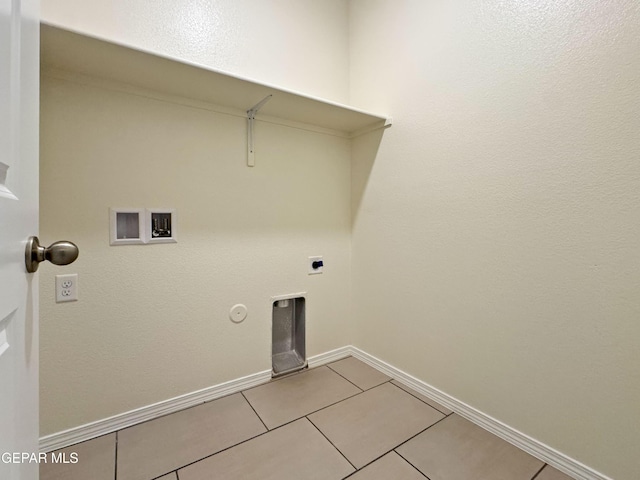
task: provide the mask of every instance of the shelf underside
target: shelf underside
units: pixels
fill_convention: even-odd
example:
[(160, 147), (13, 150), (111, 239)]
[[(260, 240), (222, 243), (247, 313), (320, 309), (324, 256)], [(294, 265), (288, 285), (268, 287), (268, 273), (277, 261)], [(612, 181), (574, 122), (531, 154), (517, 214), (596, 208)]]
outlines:
[(262, 115), (339, 131), (349, 134), (385, 125), (386, 117), (365, 112), (342, 105), (246, 79), (208, 68), (114, 43), (46, 24), (41, 24), (41, 62), (43, 66), (105, 79), (170, 95), (178, 96), (238, 110), (246, 111), (268, 95), (273, 95), (272, 99), (261, 108), (257, 118)]

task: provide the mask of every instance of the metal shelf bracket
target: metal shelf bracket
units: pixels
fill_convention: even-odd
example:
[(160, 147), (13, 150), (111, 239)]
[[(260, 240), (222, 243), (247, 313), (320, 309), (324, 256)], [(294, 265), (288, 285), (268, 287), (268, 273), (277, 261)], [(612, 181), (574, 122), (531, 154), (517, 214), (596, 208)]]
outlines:
[(247, 155), (247, 166), (251, 167), (255, 166), (254, 147), (254, 124), (255, 116), (258, 110), (274, 95), (270, 94), (254, 106), (247, 111), (248, 125), (248, 129), (247, 146), (248, 150)]

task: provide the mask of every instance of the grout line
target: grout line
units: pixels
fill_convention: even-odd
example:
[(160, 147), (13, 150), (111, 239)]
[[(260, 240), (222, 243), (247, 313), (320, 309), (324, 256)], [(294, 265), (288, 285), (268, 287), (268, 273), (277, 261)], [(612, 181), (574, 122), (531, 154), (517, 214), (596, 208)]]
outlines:
[[(301, 369), (294, 371), (290, 372), (286, 374), (275, 377), (272, 376), (268, 381), (259, 385), (254, 386), (241, 391), (242, 392), (255, 389), (266, 385), (302, 374), (303, 374), (314, 368), (308, 368), (308, 365)], [(313, 367), (316, 368), (318, 367)], [(273, 376), (273, 371), (272, 374)]]
[(345, 477), (344, 476), (342, 480), (345, 480), (352, 477), (354, 475), (359, 472), (359, 470), (355, 470), (357, 471), (352, 472)]
[[(342, 359), (349, 357), (349, 348), (345, 346), (335, 350), (340, 353), (327, 356), (331, 351), (311, 358), (321, 358), (300, 370), (275, 378), (265, 378), (270, 372), (264, 371), (209, 387), (196, 392), (192, 392), (126, 412), (63, 431), (47, 435), (39, 438), (39, 448), (44, 452), (49, 453), (84, 443), (98, 438), (141, 425), (166, 416), (171, 415), (245, 391), (288, 378)], [(247, 379), (250, 385), (235, 385), (238, 381)], [(223, 394), (217, 390), (224, 386)]]
[[(46, 452), (47, 454), (59, 451), (60, 450), (80, 445), (93, 440), (113, 434), (121, 430), (115, 430), (107, 433), (101, 434), (94, 437), (88, 438), (84, 440), (73, 443), (69, 445), (65, 445), (64, 447), (57, 448), (53, 450)], [(129, 428), (131, 427), (126, 427)]]
[(430, 425), (409, 438), (393, 448), (387, 451), (380, 455), (361, 467), (360, 471), (361, 470), (375, 462), (396, 449), (400, 447), (414, 438), (443, 420), (447, 418), (446, 416), (441, 419)]
[(166, 476), (172, 474), (170, 473), (174, 473), (176, 474), (176, 478), (179, 480), (179, 477), (178, 470), (184, 467), (180, 467), (179, 469), (170, 471), (166, 473), (164, 473), (156, 477), (154, 477), (150, 480), (158, 480)]
[[(335, 402), (297, 418), (278, 426), (270, 430), (266, 425), (262, 419), (257, 413), (253, 407), (244, 394), (244, 392), (253, 388), (258, 388), (256, 387), (252, 387), (242, 391), (236, 392), (241, 394), (243, 398), (249, 405), (261, 422), (265, 427), (267, 431), (261, 433), (229, 446), (223, 449), (179, 467), (175, 470), (176, 476), (179, 480), (178, 470), (182, 469), (230, 449), (266, 434), (288, 425), (296, 421), (306, 418), (329, 442), (347, 461), (347, 462), (356, 470), (344, 478), (348, 478), (372, 463), (378, 460), (383, 456), (393, 451), (417, 436), (446, 418), (448, 417), (446, 416), (417, 433), (392, 449), (384, 453), (365, 465), (361, 469), (357, 469), (347, 458), (322, 432), (308, 417), (308, 416), (316, 413), (331, 407), (351, 398), (353, 398), (365, 392), (361, 388), (354, 384), (334, 370), (329, 367), (329, 364), (323, 365), (328, 367), (334, 372), (355, 386), (360, 391), (354, 394), (347, 397), (341, 399)], [(116, 480), (117, 480), (117, 458), (118, 436), (119, 431), (116, 431)], [(376, 386), (372, 387), (366, 391), (368, 391), (380, 386), (386, 383), (391, 383), (392, 378), (388, 381)], [(179, 411), (186, 410), (209, 402), (204, 402), (190, 407)], [(174, 412), (162, 416), (166, 416), (179, 412)], [(219, 398), (223, 398), (234, 394), (230, 394)], [(141, 423), (145, 423), (154, 419), (152, 419)], [(399, 389), (404, 391), (404, 390), (399, 387), (395, 385)], [(218, 400), (218, 398), (211, 400), (212, 401)], [(159, 478), (167, 474), (162, 474)], [(299, 373), (305, 373), (303, 372), (296, 372)], [(410, 393), (405, 391), (407, 393), (411, 395)], [(125, 427), (128, 428), (133, 428), (131, 427)], [(282, 378), (283, 380), (286, 376)]]
[[(450, 397), (447, 401), (453, 402), (462, 413), (460, 414), (455, 411), (447, 415), (418, 397), (412, 393), (399, 386), (394, 383), (396, 387), (413, 396), (445, 416), (433, 424), (419, 432), (415, 435), (403, 442), (394, 448), (399, 448), (411, 440), (436, 424), (454, 414), (457, 414), (464, 418), (470, 419), (475, 424), (484, 430), (505, 440), (509, 443), (515, 446), (521, 450), (531, 454), (536, 458), (544, 462), (542, 467), (538, 471), (531, 479), (532, 480), (539, 478), (544, 469), (549, 465), (541, 459), (545, 458), (549, 458), (557, 462), (553, 464), (558, 464), (567, 469), (572, 471), (572, 475), (578, 474), (574, 470), (579, 467), (585, 469), (585, 471), (592, 471), (591, 469), (575, 461), (570, 458), (566, 457), (566, 462), (569, 462), (569, 466), (564, 465), (560, 460), (564, 461), (565, 456), (558, 452), (543, 444), (537, 445), (540, 443), (530, 439), (517, 431), (513, 431), (519, 435), (525, 437), (523, 440), (518, 437), (514, 440), (508, 435), (513, 429), (500, 423), (493, 419), (459, 401), (452, 397), (453, 401)], [(249, 387), (246, 387), (242, 390), (232, 392), (194, 404), (176, 411), (166, 413), (156, 417), (150, 418), (147, 420), (99, 435), (64, 446), (52, 451), (60, 450), (63, 448), (67, 448), (75, 445), (79, 445), (98, 438), (115, 433), (116, 435), (115, 455), (116, 465), (115, 464), (116, 469), (114, 477), (117, 480), (118, 472), (117, 473), (118, 468), (119, 432), (129, 428), (133, 428), (139, 425), (150, 422), (159, 418), (178, 413), (196, 407), (205, 403), (213, 402), (220, 399), (234, 395), (237, 393), (241, 393), (253, 409), (253, 407), (246, 398), (244, 392), (267, 384), (270, 382), (283, 380), (291, 376), (305, 373), (305, 370), (309, 370), (326, 366), (332, 371), (344, 378), (352, 384), (354, 384), (331, 368), (329, 365), (342, 359), (339, 359), (335, 361), (312, 366), (313, 367), (292, 373), (278, 378), (267, 380), (260, 384)], [(267, 431), (248, 438), (244, 440), (192, 462), (168, 473), (176, 472), (177, 480), (179, 480), (178, 470), (211, 457), (263, 435), (301, 419), (306, 417), (300, 417), (276, 427), (272, 430), (267, 430)], [(331, 404), (321, 408), (313, 412), (307, 414), (307, 416), (328, 408), (365, 392), (356, 385), (356, 388), (361, 391), (353, 395), (346, 397)], [(375, 366), (375, 367), (367, 362), (366, 363), (382, 373), (385, 373), (392, 368), (383, 362), (378, 360), (380, 362), (380, 366)], [(398, 383), (402, 383), (398, 378), (405, 378), (401, 375), (405, 376), (409, 379), (417, 380), (401, 371), (399, 371), (398, 377), (392, 377), (392, 379), (385, 383), (392, 383), (392, 380), (396, 380)], [(525, 440), (533, 442), (533, 446), (532, 448), (536, 453), (530, 453), (530, 449), (526, 448), (528, 444)], [(602, 480), (613, 480), (603, 476), (594, 471)], [(354, 471), (345, 478), (351, 477), (354, 474), (362, 469)], [(503, 426), (500, 428), (492, 427), (492, 422), (498, 424), (498, 427)], [(352, 352), (349, 356), (359, 359)], [(374, 462), (370, 462), (362, 467), (363, 469)], [(354, 347), (349, 347), (354, 351), (360, 351)], [(383, 371), (385, 365), (390, 368)], [(533, 447), (540, 448), (542, 453), (534, 448)], [(496, 428), (499, 433), (493, 433)], [(383, 455), (374, 460), (375, 461), (381, 458)], [(367, 391), (377, 387), (373, 387), (365, 391)], [(406, 388), (413, 390), (410, 386)], [(424, 384), (428, 387), (431, 388), (428, 384)], [(262, 420), (258, 414), (258, 418), (262, 421)], [(396, 449), (394, 449), (384, 454), (386, 454)], [(551, 453), (546, 453), (547, 449)], [(525, 447), (521, 446), (524, 442)], [(443, 398), (447, 397), (445, 393)], [(435, 392), (439, 392), (436, 388)], [(502, 431), (506, 429), (506, 433)], [(471, 411), (471, 415), (468, 411), (467, 410)], [(404, 459), (397, 451), (396, 452)], [(575, 468), (573, 470), (569, 467)], [(488, 420), (484, 419), (485, 416)], [(262, 422), (265, 427), (267, 426)], [(489, 426), (486, 425), (487, 422)]]
[(364, 390), (346, 377), (330, 367), (330, 364), (328, 364), (324, 366), (326, 366), (332, 371), (350, 383), (360, 390), (362, 393)]
[(306, 417), (338, 404), (344, 401), (359, 395), (364, 392), (358, 392), (354, 394), (349, 396), (330, 404), (301, 416), (286, 422), (281, 425), (279, 425), (273, 429), (280, 428), (284, 426)]
[(419, 392), (425, 392), (424, 396), (454, 411), (446, 417), (456, 414), (487, 432), (503, 440), (540, 461), (556, 469), (572, 478), (590, 480), (614, 480), (593, 468), (575, 459), (528, 435), (445, 392), (350, 344), (351, 355), (361, 360), (405, 385)]
[(177, 473), (178, 470), (183, 469), (192, 465), (200, 462), (235, 447), (262, 436), (269, 433), (270, 431), (265, 432), (261, 433), (252, 437), (248, 438), (237, 443), (215, 452), (193, 461), (183, 465), (174, 470)]
[(393, 448), (385, 452), (368, 463), (361, 468), (364, 468), (373, 463), (392, 451), (396, 451), (396, 453), (399, 453), (395, 450), (411, 440), (424, 432), (435, 425), (439, 423), (443, 420), (447, 418), (446, 416), (432, 424), (418, 432), (401, 443)]
[(395, 453), (413, 468), (420, 474), (429, 480), (429, 477), (420, 470), (408, 460), (398, 452), (394, 449), (394, 453)]
[[(317, 410), (311, 412), (301, 417), (296, 418), (283, 424), (273, 428), (274, 429), (269, 430), (266, 426), (258, 414), (258, 416), (265, 427), (266, 428), (267, 428), (267, 431), (246, 439), (242, 441), (218, 451), (206, 456), (189, 463), (181, 466), (177, 470), (182, 469), (199, 462), (218, 454), (230, 449), (247, 442), (251, 440), (259, 437), (283, 427), (284, 427), (296, 421), (306, 418), (312, 423), (313, 424), (310, 419), (308, 419), (308, 416), (323, 410), (349, 399), (362, 394), (364, 392), (362, 391), (356, 393), (355, 394), (344, 398), (333, 403), (323, 407)], [(244, 396), (244, 391), (242, 391), (238, 393), (241, 393), (243, 397), (244, 398), (245, 398), (253, 410), (253, 407)], [(423, 430), (417, 434), (422, 433)], [(390, 452), (391, 450), (389, 452), (385, 452), (385, 454)], [(350, 464), (353, 466), (350, 461), (349, 464)], [(411, 439), (412, 437), (411, 438), (407, 440), (407, 441)], [(253, 387), (251, 388), (255, 388), (257, 387)], [(376, 460), (379, 458), (380, 458), (379, 456)], [(341, 452), (340, 452), (341, 454), (343, 453)], [(358, 471), (358, 469), (355, 470)], [(189, 407), (192, 408), (194, 407)]]
[(267, 432), (269, 429), (264, 422), (251, 403), (248, 399), (244, 394), (244, 392), (240, 392), (242, 396), (249, 405), (250, 407), (254, 412), (264, 426)]
[[(393, 451), (412, 439), (446, 418), (446, 417), (425, 428), (394, 448), (384, 453), (365, 465), (361, 469), (357, 469), (344, 455), (319, 429), (306, 415), (276, 427), (271, 430), (258, 434), (206, 456), (181, 466), (174, 470), (179, 480), (178, 470), (183, 469), (194, 464), (202, 461), (240, 445), (284, 427), (296, 421), (307, 419), (329, 442), (347, 461), (355, 470), (344, 479), (349, 477), (361, 470), (372, 463), (378, 460), (383, 456)], [(361, 392), (336, 402), (332, 404), (310, 413), (308, 415), (318, 412), (343, 401), (361, 394)], [(160, 478), (167, 474), (163, 474), (155, 479)]]
[[(84, 440), (68, 446), (62, 447), (60, 448), (67, 448), (71, 446), (78, 445), (97, 438), (128, 429), (131, 429), (147, 423), (152, 422), (161, 418), (180, 413), (225, 398), (265, 385), (271, 382), (287, 378), (287, 376), (281, 377), (283, 378), (272, 379), (262, 384), (247, 388), (244, 390), (236, 392), (232, 392), (207, 400), (202, 400), (197, 403), (180, 409), (175, 411), (171, 411), (163, 414), (125, 427), (114, 431)], [(293, 372), (292, 375), (303, 372)], [(53, 451), (60, 450), (57, 449)]]
[[(269, 433), (270, 432), (287, 425), (293, 422), (288, 422), (288, 423), (274, 428), (274, 429), (263, 432), (245, 439), (239, 442), (200, 458), (186, 464), (182, 465), (175, 470), (168, 472), (169, 473), (175, 471), (178, 476), (178, 470), (183, 469), (194, 464), (214, 456), (218, 454), (245, 443)], [(160, 478), (167, 474), (165, 474), (155, 478)], [(264, 422), (260, 419), (263, 424), (264, 426)]]
[(545, 463), (532, 478), (531, 480), (535, 480), (545, 468), (548, 465)]
[(308, 413), (302, 417), (299, 418), (301, 418), (314, 414), (321, 411), (329, 408), (342, 402), (355, 397), (365, 392), (361, 391), (346, 397), (331, 404), (325, 406), (314, 411)]
[[(184, 465), (180, 466), (178, 470), (199, 462), (230, 449), (254, 439), (269, 433), (286, 426), (296, 421), (306, 418), (306, 414), (305, 416), (299, 417), (271, 429), (241, 441), (235, 444), (229, 446), (223, 449)], [(359, 392), (355, 394), (335, 402), (331, 404), (307, 414), (310, 415), (330, 407), (348, 399), (356, 396), (361, 394), (363, 392)]]
[(275, 427), (271, 430), (266, 431), (253, 436), (234, 444), (217, 451), (193, 461), (178, 467), (175, 471), (182, 469), (224, 452), (233, 448), (270, 433), (274, 431), (301, 419), (306, 417), (300, 417), (285, 424)]
[(115, 456), (114, 475), (114, 480), (117, 480), (118, 464), (118, 431), (116, 431), (115, 434), (115, 446), (114, 444), (115, 452)]
[[(352, 395), (350, 395), (318, 409), (307, 413), (299, 417), (294, 418), (282, 424), (272, 428), (272, 429), (268, 431), (271, 431), (289, 424), (313, 414), (333, 406), (343, 401), (347, 400), (365, 392), (356, 386), (360, 391)], [(239, 393), (242, 393), (244, 397), (244, 391)], [(321, 368), (321, 366), (313, 368)], [(259, 388), (257, 387), (251, 387), (254, 388)]]
[(298, 371), (276, 378), (272, 378), (268, 381), (262, 384), (250, 387), (240, 391), (236, 392), (227, 393), (221, 396), (206, 400), (201, 401), (197, 403), (175, 411), (168, 412), (128, 426), (93, 437), (64, 446), (46, 453), (54, 452), (66, 448), (82, 444), (86, 442), (122, 431), (136, 427), (156, 420), (165, 417), (189, 410), (203, 405), (209, 403), (241, 393), (250, 390), (297, 375), (305, 373), (313, 369), (321, 367), (325, 365), (319, 365), (316, 367), (310, 368), (306, 367), (302, 370)]
[[(115, 469), (114, 480), (117, 480), (118, 462), (117, 464), (118, 452), (118, 435), (120, 431), (135, 427), (155, 420), (164, 417), (178, 413), (224, 398), (240, 393), (245, 400), (249, 405), (264, 426), (266, 431), (237, 443), (217, 452), (194, 461), (188, 464), (182, 466), (175, 470), (177, 476), (179, 477), (177, 470), (198, 462), (205, 459), (253, 439), (289, 424), (300, 419), (305, 418), (305, 416), (299, 417), (276, 427), (270, 430), (258, 414), (244, 394), (244, 392), (262, 386), (262, 384), (239, 392), (232, 393), (193, 405), (175, 412), (171, 412), (119, 430), (95, 437), (98, 438), (114, 433), (116, 435), (115, 448)], [(312, 369), (306, 368), (304, 370), (298, 371), (275, 379), (271, 379), (270, 382), (282, 380), (296, 375), (306, 373)], [(362, 393), (362, 389), (356, 386), (361, 391), (355, 394), (340, 400), (315, 411), (309, 413), (308, 415), (312, 414), (336, 404), (347, 399)], [(90, 440), (86, 440), (72, 445), (79, 445)], [(319, 368), (326, 365), (320, 365), (314, 368)], [(161, 474), (159, 478), (167, 474)]]
[[(358, 388), (363, 392), (370, 390), (386, 383), (388, 383), (394, 380), (391, 376), (389, 379), (365, 389), (356, 384), (344, 375), (339, 372), (331, 367), (332, 364), (339, 362), (348, 358), (356, 358), (351, 355), (344, 358), (324, 365), (343, 378)], [(380, 371), (373, 367), (365, 363), (366, 365), (379, 372)], [(384, 375), (389, 377), (386, 374)]]
[(379, 460), (386, 455), (392, 451), (394, 450), (392, 449), (393, 450), (386, 451), (380, 455), (376, 457), (375, 458), (364, 465), (357, 471), (359, 471), (369, 466)]
[[(384, 457), (388, 455), (393, 452), (394, 453), (398, 454), (403, 460), (405, 458), (400, 455), (393, 449), (386, 452), (372, 460), (359, 469), (353, 472), (343, 479), (343, 480), (352, 476), (370, 466), (374, 463), (380, 460)], [(420, 471), (414, 466), (408, 462), (407, 462), (423, 476), (426, 478), (429, 478)]]
[[(245, 390), (241, 391), (228, 393), (221, 396), (204, 401), (201, 401), (193, 405), (174, 411), (163, 414), (143, 421), (120, 429), (116, 431), (116, 432), (134, 428), (147, 423), (152, 422), (161, 418), (180, 413), (219, 400), (244, 392)], [(267, 384), (268, 382), (263, 384), (248, 388), (246, 390), (250, 390)], [(87, 441), (92, 440), (95, 438), (93, 438), (76, 443), (78, 444)], [(108, 435), (108, 433), (104, 435)]]
[(260, 387), (260, 386), (275, 382), (289, 378), (306, 372), (310, 370), (308, 366), (308, 365), (301, 369), (287, 373), (286, 374), (275, 377), (272, 376), (270, 380), (267, 383), (253, 387), (251, 389)]
[(413, 396), (414, 397), (445, 416), (445, 417), (455, 413), (452, 411), (448, 414), (442, 411), (430, 404), (426, 402), (420, 398), (416, 395), (408, 391), (393, 383), (393, 378), (392, 380), (388, 382), (390, 383), (400, 390)]
[[(395, 452), (396, 448), (400, 448), (401, 446), (417, 437), (419, 435), (425, 432), (435, 425), (439, 424), (441, 422), (450, 417), (442, 417), (441, 419), (436, 422), (433, 423), (426, 428), (420, 431), (411, 437), (408, 438), (403, 442), (399, 445), (396, 445), (393, 449)], [(401, 456), (403, 456), (398, 453), (396, 450), (396, 453)]]
[[(223, 449), (206, 456), (184, 465), (180, 466), (178, 469), (174, 470), (176, 474), (177, 479), (179, 480), (178, 470), (182, 469), (199, 462), (218, 454), (235, 447), (254, 439), (283, 427), (301, 419), (306, 418), (329, 442), (347, 461), (347, 462), (356, 470), (344, 478), (348, 478), (372, 463), (378, 460), (383, 456), (395, 450), (395, 448), (398, 448), (426, 430), (430, 428), (438, 423), (448, 417), (446, 416), (429, 426), (417, 433), (413, 436), (398, 445), (393, 449), (389, 450), (365, 465), (361, 469), (357, 469), (339, 449), (329, 439), (308, 417), (308, 416), (331, 407), (351, 398), (353, 398), (366, 392), (356, 385), (354, 384), (360, 391), (354, 394), (347, 397), (341, 399), (335, 402), (325, 406), (317, 410), (311, 412), (301, 417), (295, 418), (290, 421), (276, 427), (270, 430), (266, 425), (262, 419), (257, 413), (253, 407), (253, 406), (245, 396), (243, 391), (237, 392), (242, 395), (243, 399), (247, 402), (256, 415), (260, 420), (263, 425), (267, 430), (257, 435), (253, 436), (235, 444), (229, 446)], [(118, 441), (118, 437), (119, 431), (116, 431), (116, 480), (117, 480), (117, 461)], [(329, 367), (331, 371), (336, 373), (343, 378), (353, 384), (353, 382), (351, 382), (347, 379), (334, 370)], [(389, 383), (392, 381), (390, 380), (385, 382), (370, 389), (366, 390), (367, 391), (377, 387), (385, 383)], [(202, 404), (198, 404), (183, 410), (186, 410)], [(228, 394), (224, 397), (232, 395), (233, 394)], [(167, 474), (162, 474), (159, 478)], [(405, 393), (411, 394), (410, 393), (405, 391)], [(304, 373), (303, 371), (298, 373)], [(214, 399), (213, 402), (218, 399)], [(208, 403), (207, 401), (202, 403)], [(256, 388), (255, 386), (251, 388)], [(173, 413), (178, 413), (177, 411)], [(170, 413), (166, 415), (171, 415)], [(130, 426), (126, 428), (131, 428)], [(328, 364), (324, 366), (328, 366)], [(250, 390), (251, 389), (245, 389)]]
[(158, 416), (155, 416), (146, 420), (124, 427), (116, 431), (122, 431), (128, 429), (134, 428), (141, 425), (157, 420), (164, 417), (186, 411), (187, 410), (198, 407), (210, 402), (230, 396), (235, 393), (231, 393), (221, 396), (222, 397), (217, 397), (211, 400), (204, 401), (200, 401), (196, 404), (174, 411), (171, 411)]
[(353, 465), (350, 461), (345, 455), (315, 424), (307, 417), (305, 417), (316, 429), (343, 457), (355, 470), (351, 473), (354, 473), (358, 471), (358, 468)]
[[(256, 438), (274, 431), (301, 419), (306, 418), (306, 415), (291, 420), (283, 424), (261, 433), (218, 451), (206, 456), (184, 465), (181, 466), (177, 469), (182, 469), (218, 454)], [(307, 415), (310, 415), (337, 404), (343, 401), (361, 394), (363, 392), (359, 392), (355, 394), (337, 401), (331, 404), (309, 413)], [(243, 391), (241, 392), (244, 398)]]
[[(272, 429), (268, 428), (262, 419), (257, 413), (249, 401), (244, 394), (244, 391), (250, 390), (258, 387), (254, 387), (238, 392), (249, 405), (266, 429), (266, 431), (229, 446), (223, 449), (179, 467), (175, 470), (176, 476), (179, 480), (178, 470), (182, 469), (242, 444), (283, 427), (301, 419), (306, 418), (348, 462), (348, 463), (356, 470), (344, 478), (348, 478), (372, 463), (378, 460), (383, 456), (393, 451), (423, 432), (448, 417), (446, 416), (417, 433), (394, 448), (386, 452), (365, 465), (361, 469), (357, 469), (348, 459), (324, 434), (308, 417), (308, 416), (329, 408), (351, 398), (353, 398), (365, 392), (382, 385), (385, 383), (391, 383), (391, 379), (379, 385), (374, 386), (367, 390), (362, 390), (361, 388), (354, 384), (334, 370), (329, 367), (329, 364), (325, 364), (329, 369), (355, 386), (360, 391), (354, 394), (339, 400), (307, 414), (287, 422)], [(116, 436), (116, 455), (116, 465), (115, 480), (117, 480), (117, 463), (118, 441), (118, 435), (124, 429), (114, 432)], [(203, 402), (179, 411), (167, 414), (162, 416), (167, 416), (202, 405), (210, 402)], [(231, 394), (211, 400), (211, 402), (235, 394)], [(155, 420), (151, 419), (141, 423), (145, 423)], [(297, 372), (293, 375), (303, 373), (305, 372)], [(162, 474), (159, 478), (167, 474)], [(134, 426), (124, 428), (133, 428)], [(288, 378), (286, 376), (281, 379)], [(405, 393), (411, 394), (410, 393), (405, 391)], [(396, 385), (397, 388), (402, 389)], [(321, 366), (316, 367), (320, 368)]]
[(383, 385), (387, 383), (390, 383), (393, 379), (390, 378), (390, 379), (379, 384), (363, 390), (363, 392), (366, 392), (371, 390), (375, 388)]

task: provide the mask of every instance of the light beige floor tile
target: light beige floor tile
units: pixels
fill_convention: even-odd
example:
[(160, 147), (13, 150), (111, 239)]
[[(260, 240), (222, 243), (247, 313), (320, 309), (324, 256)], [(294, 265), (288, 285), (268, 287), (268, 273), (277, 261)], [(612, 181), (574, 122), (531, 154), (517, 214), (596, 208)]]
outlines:
[(390, 382), (402, 389), (411, 394), (415, 396), (424, 402), (446, 415), (453, 413), (451, 410), (432, 400), (427, 397), (404, 385), (396, 380), (394, 380)]
[(156, 479), (157, 480), (177, 480), (177, 474), (174, 472)]
[(114, 433), (100, 437), (69, 447), (53, 452), (58, 456), (63, 453), (68, 462), (73, 458), (72, 453), (77, 453), (77, 463), (62, 464), (58, 463), (52, 463), (52, 454), (47, 454), (47, 463), (40, 463), (40, 480), (114, 480), (115, 474), (116, 434)]
[(355, 470), (308, 420), (303, 418), (249, 441), (179, 470), (179, 480), (326, 480), (341, 479)]
[(265, 427), (241, 394), (234, 394), (123, 430), (118, 433), (118, 465), (117, 480), (147, 480), (171, 471), (248, 439), (266, 431)]
[(303, 373), (279, 380), (245, 391), (244, 394), (269, 429), (277, 427), (356, 394), (360, 392), (360, 390), (336, 373), (325, 366), (309, 370)]
[(372, 463), (349, 478), (351, 480), (425, 480), (424, 476), (407, 462), (394, 452), (390, 452), (378, 460)]
[(546, 465), (540, 474), (536, 478), (535, 480), (571, 480), (573, 479), (569, 476), (548, 465)]
[(328, 367), (335, 371), (360, 388), (366, 390), (391, 380), (391, 378), (372, 367), (353, 357), (349, 357), (342, 360), (329, 364)]
[(432, 480), (467, 480), (472, 478), (476, 480), (529, 480), (542, 468), (543, 463), (521, 450), (455, 414), (446, 418), (397, 449), (398, 453)]
[(309, 416), (309, 418), (346, 457), (359, 469), (444, 417), (441, 413), (393, 385), (386, 383)]

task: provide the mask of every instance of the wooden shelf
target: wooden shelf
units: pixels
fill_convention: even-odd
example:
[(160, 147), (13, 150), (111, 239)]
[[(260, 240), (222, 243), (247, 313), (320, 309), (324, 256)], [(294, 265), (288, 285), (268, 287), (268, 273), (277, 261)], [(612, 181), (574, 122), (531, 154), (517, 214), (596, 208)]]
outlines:
[(386, 116), (366, 112), (343, 105), (212, 69), (208, 67), (137, 49), (47, 24), (41, 24), (41, 62), (43, 66), (109, 80), (162, 93), (191, 99), (245, 112), (268, 95), (274, 95), (260, 110), (256, 118), (262, 116), (276, 118), (342, 132), (350, 135), (391, 124)]

